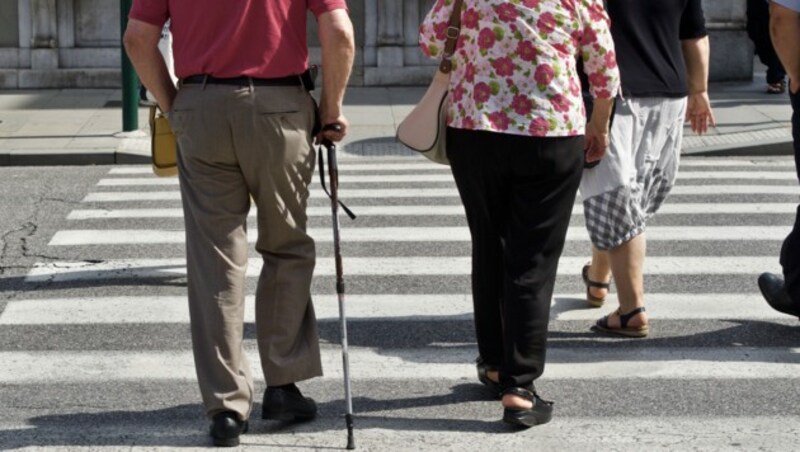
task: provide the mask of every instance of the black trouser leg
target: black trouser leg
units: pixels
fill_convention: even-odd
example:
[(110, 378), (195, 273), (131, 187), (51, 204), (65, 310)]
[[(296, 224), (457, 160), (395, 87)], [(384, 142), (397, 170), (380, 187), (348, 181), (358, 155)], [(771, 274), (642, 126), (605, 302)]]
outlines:
[[(780, 260), (783, 270), (787, 291), (794, 302), (800, 304), (800, 206), (798, 206), (795, 222), (792, 230), (785, 240), (782, 246)], [(794, 154), (798, 181), (800, 181), (800, 92), (790, 94), (793, 109), (792, 122), (792, 129), (794, 145)]]
[(498, 201), (507, 198), (506, 188), (495, 155), (491, 150), (493, 143), (486, 143), (486, 149), (478, 142), (473, 142), (474, 136), (486, 139), (476, 132), (447, 128), (448, 156), (453, 174), (464, 206), (472, 238), (472, 287), (475, 328), (479, 354), (487, 365), (498, 368), (502, 366), (504, 351), (503, 345), (501, 309), (503, 296), (503, 246), (501, 232), (509, 211), (506, 204)]
[(750, 38), (753, 42), (760, 61), (767, 66), (767, 74), (766, 72), (767, 83), (777, 83), (782, 81), (786, 78), (786, 73), (772, 43), (769, 30), (769, 5), (766, 1), (760, 0), (748, 0), (747, 5), (747, 31)]
[[(502, 353), (501, 383), (506, 386), (527, 386), (543, 373), (550, 306), (557, 268), (582, 170), (583, 137), (563, 138), (538, 138), (451, 129), (448, 135), (448, 155), (465, 208), (473, 239), (473, 294), (479, 351), (486, 362), (496, 365), (497, 354)], [(498, 247), (502, 256), (498, 260)]]
[[(559, 258), (562, 252), (571, 214), (583, 167), (583, 138), (549, 138), (542, 139), (538, 154), (520, 150), (519, 163), (513, 168), (510, 215), (506, 230), (505, 258), (506, 262), (503, 315), (504, 320), (505, 364), (501, 373), (503, 386), (525, 386), (541, 376), (544, 369), (549, 315)], [(537, 168), (532, 174), (529, 168)]]

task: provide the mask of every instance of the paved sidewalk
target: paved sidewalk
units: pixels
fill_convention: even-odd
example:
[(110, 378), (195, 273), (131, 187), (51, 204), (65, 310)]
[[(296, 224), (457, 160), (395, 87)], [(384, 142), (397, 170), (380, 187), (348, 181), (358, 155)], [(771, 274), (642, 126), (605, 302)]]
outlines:
[[(94, 90), (38, 90), (0, 91), (0, 165), (62, 165), (140, 163), (149, 163), (149, 135), (146, 108), (141, 108), (139, 118), (140, 132), (121, 133), (121, 90), (98, 89)], [(753, 82), (716, 84), (710, 89), (717, 123), (707, 136), (698, 137), (687, 131), (683, 154), (766, 155), (791, 154), (790, 107), (787, 95), (766, 95), (763, 71), (758, 69)], [(413, 155), (394, 140), (395, 127), (424, 93), (424, 87), (401, 87), (361, 88), (355, 87), (348, 90), (344, 110), (352, 125), (347, 139), (340, 147), (342, 157), (371, 156), (409, 156)]]

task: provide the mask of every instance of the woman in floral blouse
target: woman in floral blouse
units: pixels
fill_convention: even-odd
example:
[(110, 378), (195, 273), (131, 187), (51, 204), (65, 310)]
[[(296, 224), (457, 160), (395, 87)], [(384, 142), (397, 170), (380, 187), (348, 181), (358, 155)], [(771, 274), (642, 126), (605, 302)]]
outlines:
[[(447, 153), (467, 217), (473, 244), (472, 285), (479, 357), (478, 378), (502, 398), (505, 422), (526, 427), (550, 421), (553, 404), (537, 397), (532, 383), (543, 373), (550, 305), (557, 268), (584, 163), (596, 161), (603, 155), (608, 144), (609, 115), (619, 82), (614, 49), (602, 0), (463, 0), (460, 33), (451, 75), (451, 100), (448, 111)], [(437, 0), (421, 27), (420, 40), (423, 51), (432, 58), (440, 59), (454, 0)], [(587, 125), (576, 66), (576, 57), (582, 58), (595, 100), (594, 112)]]

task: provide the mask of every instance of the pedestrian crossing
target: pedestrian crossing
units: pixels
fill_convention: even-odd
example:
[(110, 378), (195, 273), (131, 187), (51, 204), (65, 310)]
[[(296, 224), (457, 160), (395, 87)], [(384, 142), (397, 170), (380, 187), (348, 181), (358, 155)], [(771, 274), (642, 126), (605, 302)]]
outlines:
[[(750, 227), (732, 226), (723, 230), (716, 227), (678, 226), (653, 226), (648, 231), (652, 241), (693, 240), (701, 241), (760, 240), (782, 240), (792, 229), (788, 226), (772, 226)], [(120, 244), (156, 244), (185, 243), (184, 231), (160, 230), (141, 231), (128, 229), (113, 230), (82, 229), (80, 230), (58, 231), (50, 242), (51, 246), (101, 245)], [(462, 227), (371, 227), (347, 229), (342, 235), (342, 240), (355, 242), (470, 242), (469, 230)], [(585, 241), (589, 239), (585, 228), (577, 226), (568, 228), (566, 241)], [(308, 233), (318, 243), (333, 241), (329, 230), (322, 228), (309, 228)], [(257, 231), (251, 229), (247, 235), (249, 243), (254, 243), (257, 238)]]
[[(663, 450), (800, 449), (800, 324), (768, 308), (754, 282), (761, 271), (781, 272), (778, 260), (781, 242), (791, 227), (800, 194), (792, 159), (683, 158), (677, 187), (647, 230), (646, 289), (652, 336), (643, 340), (616, 339), (588, 331), (594, 320), (616, 307), (613, 293), (604, 309), (587, 308), (580, 272), (590, 250), (579, 199), (575, 204), (551, 308), (550, 345), (545, 373), (537, 386), (544, 397), (557, 401), (553, 423), (509, 436), (500, 421), (499, 403), (490, 399), (474, 377), (476, 352), (472, 323), (469, 232), (449, 169), (417, 157), (343, 157), (340, 161), (340, 196), (359, 217), (355, 221), (341, 217), (357, 444), (362, 450), (580, 450)], [(177, 179), (156, 179), (145, 166), (113, 166), (70, 212), (47, 244), (47, 257), (33, 264), (24, 277), (25, 290), (5, 304), (0, 322), (0, 399), (13, 401), (20, 416), (38, 404), (64, 404), (64, 415), (21, 423), (14, 417), (0, 417), (0, 448), (189, 448), (207, 445), (189, 337), (185, 282), (184, 234)], [(313, 423), (281, 427), (254, 421), (241, 443), (256, 448), (336, 448), (344, 446), (342, 374), (329, 201), (315, 180), (309, 199), (309, 232), (317, 242), (318, 258), (312, 290), (320, 329), (325, 376), (300, 387), (320, 403), (320, 418)], [(254, 330), (254, 296), (247, 298), (245, 342), (255, 375), (257, 405), (267, 377), (261, 374)], [(246, 284), (252, 294), (263, 263), (251, 250)], [(255, 241), (255, 208), (248, 217), (250, 243)], [(64, 432), (62, 424), (81, 430)]]

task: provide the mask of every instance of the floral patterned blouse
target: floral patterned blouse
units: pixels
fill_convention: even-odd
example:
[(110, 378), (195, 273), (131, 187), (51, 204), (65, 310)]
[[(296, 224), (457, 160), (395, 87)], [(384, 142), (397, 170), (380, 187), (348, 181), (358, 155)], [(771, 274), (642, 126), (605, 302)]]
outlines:
[[(619, 76), (608, 18), (603, 6), (603, 0), (463, 0), (461, 32), (452, 62), (450, 101), (447, 125), (456, 128), (535, 136), (570, 136), (584, 134), (586, 119), (575, 58), (580, 55), (589, 78), (591, 94), (596, 98), (612, 98), (619, 89)], [(437, 0), (420, 27), (420, 47), (430, 58), (441, 59), (448, 23), (454, 0)]]

